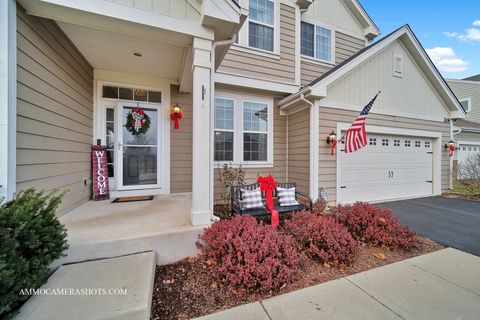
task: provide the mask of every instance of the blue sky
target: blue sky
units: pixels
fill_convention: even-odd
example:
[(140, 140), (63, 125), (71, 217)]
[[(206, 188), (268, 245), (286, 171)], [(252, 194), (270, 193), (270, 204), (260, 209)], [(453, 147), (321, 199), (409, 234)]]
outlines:
[(463, 78), (480, 73), (480, 0), (394, 0), (359, 0), (380, 29), (382, 33), (380, 37), (386, 35), (400, 26), (408, 23), (419, 39), (444, 77), (449, 78)]

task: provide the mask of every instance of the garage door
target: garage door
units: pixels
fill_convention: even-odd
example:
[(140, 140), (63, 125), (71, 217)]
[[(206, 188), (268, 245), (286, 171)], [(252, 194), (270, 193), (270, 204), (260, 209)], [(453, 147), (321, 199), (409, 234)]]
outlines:
[[(461, 168), (461, 166), (465, 165), (466, 160), (478, 154), (480, 154), (480, 145), (467, 144), (461, 143), (457, 152), (457, 153), (459, 168)], [(466, 176), (461, 176), (459, 171), (459, 178), (462, 179), (467, 179), (472, 177)]]
[(433, 139), (405, 136), (400, 136), (373, 134), (367, 136), (368, 145), (356, 152), (347, 154), (343, 152), (344, 145), (341, 141), (338, 156), (339, 170), (337, 180), (339, 186), (337, 199), (338, 203), (352, 203), (358, 201), (366, 201), (370, 202), (403, 198), (432, 195), (433, 191), (432, 175), (433, 155)]

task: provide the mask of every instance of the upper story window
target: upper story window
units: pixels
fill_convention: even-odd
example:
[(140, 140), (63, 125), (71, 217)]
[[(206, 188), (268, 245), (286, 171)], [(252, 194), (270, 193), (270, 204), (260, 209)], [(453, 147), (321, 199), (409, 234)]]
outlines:
[(466, 112), (470, 112), (471, 110), (471, 98), (468, 98), (464, 99), (460, 99), (459, 101), (462, 106)]
[(324, 61), (328, 62), (332, 62), (333, 58), (332, 51), (333, 45), (332, 30), (320, 26), (301, 21), (301, 53), (302, 55), (318, 59)]
[(275, 5), (274, 1), (268, 0), (250, 0), (249, 5), (248, 46), (272, 52), (274, 51), (274, 40), (275, 12)]

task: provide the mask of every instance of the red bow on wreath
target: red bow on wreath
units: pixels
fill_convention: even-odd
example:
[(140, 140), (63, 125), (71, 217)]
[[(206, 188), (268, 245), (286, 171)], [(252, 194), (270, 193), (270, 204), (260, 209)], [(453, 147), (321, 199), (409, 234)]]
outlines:
[(174, 121), (174, 129), (179, 129), (179, 120), (183, 119), (182, 118), (182, 113), (180, 112), (174, 112), (172, 113), (171, 114), (171, 120)]
[(269, 209), (272, 215), (271, 219), (271, 223), (272, 227), (276, 228), (278, 226), (279, 222), (278, 211), (274, 210), (273, 201), (273, 190), (274, 190), (276, 186), (276, 182), (273, 177), (270, 175), (266, 177), (258, 176), (257, 181), (260, 185), (260, 190), (265, 192), (266, 196), (268, 209)]

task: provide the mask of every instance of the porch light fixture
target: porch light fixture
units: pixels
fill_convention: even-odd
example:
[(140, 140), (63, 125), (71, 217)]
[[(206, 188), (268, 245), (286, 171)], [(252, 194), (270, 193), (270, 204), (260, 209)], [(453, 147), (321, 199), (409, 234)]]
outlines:
[(455, 148), (455, 142), (452, 140), (449, 141), (449, 142), (445, 144), (445, 149), (451, 149), (452, 147)]
[(180, 105), (179, 107), (178, 101), (173, 108), (173, 112), (171, 114), (171, 120), (174, 121), (174, 129), (179, 129), (179, 120), (182, 119), (182, 115)]
[(332, 132), (327, 136), (326, 140), (327, 144), (334, 143), (332, 142), (337, 140), (337, 138), (336, 133), (332, 130)]

